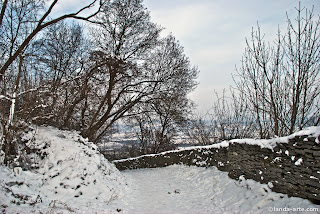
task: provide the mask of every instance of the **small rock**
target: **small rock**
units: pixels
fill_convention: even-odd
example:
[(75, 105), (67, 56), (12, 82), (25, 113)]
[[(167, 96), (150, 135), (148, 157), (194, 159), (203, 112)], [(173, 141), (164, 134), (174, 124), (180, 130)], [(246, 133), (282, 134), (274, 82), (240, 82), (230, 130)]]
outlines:
[(62, 134), (58, 134), (57, 137), (62, 138), (66, 138), (66, 136)]

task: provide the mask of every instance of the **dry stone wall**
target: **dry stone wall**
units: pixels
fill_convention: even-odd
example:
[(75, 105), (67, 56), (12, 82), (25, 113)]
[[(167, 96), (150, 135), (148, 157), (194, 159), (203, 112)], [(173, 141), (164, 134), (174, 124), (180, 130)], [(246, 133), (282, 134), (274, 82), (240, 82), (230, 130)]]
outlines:
[(216, 145), (212, 146), (196, 147), (190, 149), (171, 151), (153, 155), (147, 155), (129, 159), (114, 161), (114, 163), (119, 170), (146, 168), (163, 167), (174, 164), (178, 164), (193, 165), (205, 167), (216, 166), (219, 170), (228, 172), (230, 178), (237, 179), (242, 175), (247, 179), (252, 179), (262, 183), (269, 183), (273, 191), (287, 194), (293, 196), (309, 199), (316, 203), (320, 203), (320, 137), (312, 135), (304, 135), (300, 136), (295, 136), (289, 139), (287, 143), (276, 142), (276, 145), (272, 148), (261, 148), (261, 146), (234, 141), (228, 142), (228, 146), (222, 146)]

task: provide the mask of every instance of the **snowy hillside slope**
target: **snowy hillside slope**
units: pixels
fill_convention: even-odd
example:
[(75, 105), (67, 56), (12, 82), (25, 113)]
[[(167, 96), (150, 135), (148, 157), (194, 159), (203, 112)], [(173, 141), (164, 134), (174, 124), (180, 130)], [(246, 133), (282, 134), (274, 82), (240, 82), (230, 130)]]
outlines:
[(56, 211), (71, 212), (75, 211), (88, 213), (93, 211), (107, 213), (112, 213), (116, 212), (116, 205), (111, 205), (117, 198), (122, 196), (125, 186), (125, 182), (124, 178), (117, 169), (104, 158), (97, 150), (97, 146), (83, 138), (75, 132), (63, 131), (50, 127), (38, 127), (35, 133), (30, 132), (23, 138), (28, 139), (36, 139), (30, 142), (29, 148), (42, 148), (41, 153), (42, 159), (34, 170), (30, 171), (22, 171), (22, 169), (17, 167), (12, 170), (0, 165), (0, 209), (7, 213), (28, 213), (40, 211), (43, 212)]

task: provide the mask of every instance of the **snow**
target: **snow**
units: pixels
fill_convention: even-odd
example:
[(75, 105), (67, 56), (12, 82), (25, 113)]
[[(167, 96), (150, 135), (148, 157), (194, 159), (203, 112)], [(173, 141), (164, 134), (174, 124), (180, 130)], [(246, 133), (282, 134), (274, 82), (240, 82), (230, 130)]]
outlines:
[(216, 213), (268, 213), (269, 207), (276, 208), (320, 208), (320, 206), (315, 205), (308, 201), (300, 198), (292, 197), (287, 197), (286, 195), (272, 192), (269, 187), (273, 186), (271, 183), (267, 184), (261, 184), (252, 180), (246, 180), (242, 175), (238, 181), (228, 178), (227, 172), (221, 172), (216, 167), (204, 168), (193, 166), (173, 165), (165, 168), (141, 169), (124, 171), (124, 175), (127, 177), (130, 187), (122, 200), (125, 205), (124, 206), (121, 213), (138, 214), (157, 213), (155, 214), (170, 213), (186, 214), (189, 213), (197, 214)]
[(9, 112), (8, 124), (9, 126), (12, 125), (13, 120), (15, 112), (16, 94), (17, 96), (16, 92), (16, 90), (13, 94), (11, 101), (10, 114)]
[[(125, 180), (121, 173), (98, 152), (96, 145), (84, 139), (75, 132), (62, 131), (54, 128), (46, 127), (40, 127), (34, 137), (36, 140), (30, 146), (44, 148), (42, 152), (47, 154), (45, 158), (39, 162), (39, 169), (31, 171), (22, 171), (18, 168), (12, 170), (0, 165), (0, 207), (7, 207), (5, 212), (12, 213), (30, 213), (37, 210), (46, 211), (66, 211), (87, 212), (92, 211), (108, 213), (113, 213), (117, 208), (111, 205), (118, 198), (122, 196), (125, 186)], [(30, 132), (24, 137), (27, 139), (32, 139), (34, 134)], [(18, 195), (28, 198), (27, 200), (18, 198)], [(35, 203), (33, 206), (28, 205)]]
[(0, 99), (6, 99), (10, 101), (11, 101), (11, 98), (7, 97), (3, 95), (0, 95)]
[[(158, 214), (167, 213), (176, 213), (180, 214), (189, 213), (268, 213), (269, 208), (320, 208), (320, 206), (312, 204), (308, 200), (292, 197), (290, 198), (283, 194), (275, 193), (269, 189), (273, 187), (273, 183), (261, 184), (252, 180), (246, 180), (244, 176), (240, 176), (239, 181), (233, 180), (228, 177), (227, 172), (221, 172), (215, 167), (208, 168), (192, 166), (175, 165), (163, 168), (142, 169), (120, 172), (98, 152), (97, 146), (80, 136), (77, 132), (63, 131), (50, 127), (39, 127), (36, 131), (27, 133), (24, 138), (30, 140), (28, 146), (32, 148), (40, 148), (41, 153), (33, 159), (34, 170), (26, 171), (19, 167), (12, 169), (0, 165), (0, 212), (9, 213), (119, 213), (135, 214), (152, 213)], [(225, 141), (219, 144), (208, 146), (217, 148), (229, 146), (230, 141)], [(302, 159), (295, 162), (301, 164)]]
[(295, 163), (296, 166), (301, 165), (303, 161), (302, 157), (301, 159), (300, 157)]
[[(271, 139), (267, 140), (261, 139), (263, 140), (249, 139), (239, 139), (231, 140), (230, 143), (232, 143), (236, 142), (241, 144), (245, 143), (246, 144), (253, 145), (257, 145), (261, 147), (262, 148), (267, 148), (273, 150), (273, 149), (276, 145), (276, 143), (288, 143), (289, 139), (291, 139), (297, 136), (303, 136), (318, 137), (320, 134), (320, 127), (318, 126), (312, 126), (314, 127), (309, 127), (302, 130), (294, 133), (294, 134), (284, 137), (278, 137)], [(319, 141), (320, 140), (316, 139), (316, 142), (319, 143)]]

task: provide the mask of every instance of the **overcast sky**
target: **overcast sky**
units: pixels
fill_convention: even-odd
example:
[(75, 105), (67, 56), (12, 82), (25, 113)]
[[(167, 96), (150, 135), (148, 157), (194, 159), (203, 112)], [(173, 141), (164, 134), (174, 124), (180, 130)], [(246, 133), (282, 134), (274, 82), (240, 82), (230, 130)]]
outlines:
[[(299, 0), (144, 0), (144, 3), (151, 13), (152, 20), (166, 29), (165, 34), (170, 32), (179, 40), (181, 45), (185, 48), (185, 53), (189, 57), (192, 64), (198, 66), (200, 72), (198, 80), (199, 84), (197, 88), (189, 97), (198, 105), (197, 110), (201, 113), (205, 113), (212, 105), (215, 98), (214, 91), (221, 93), (224, 88), (229, 88), (233, 83), (232, 74), (235, 74), (235, 66), (240, 67), (240, 62), (245, 46), (245, 38), (250, 36), (252, 28), (257, 26), (258, 21), (262, 32), (266, 34), (266, 38), (274, 39), (278, 26), (285, 27), (286, 23), (286, 11), (291, 15), (296, 15), (295, 9), (299, 4)], [(319, 14), (320, 8), (320, 0), (302, 0), (302, 5), (306, 6), (310, 9), (314, 4), (316, 13)]]

